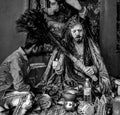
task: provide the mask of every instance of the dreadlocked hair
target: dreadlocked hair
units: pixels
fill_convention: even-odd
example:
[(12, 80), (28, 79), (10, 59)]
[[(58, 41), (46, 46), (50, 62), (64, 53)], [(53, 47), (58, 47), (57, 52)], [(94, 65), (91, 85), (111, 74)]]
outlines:
[(39, 10), (35, 9), (29, 9), (27, 10), (26, 10), (24, 14), (23, 13), (17, 21), (16, 22), (17, 27), (16, 25), (17, 32), (23, 32), (27, 33), (27, 40), (28, 38), (31, 39), (35, 39), (40, 41), (42, 45), (43, 42), (44, 44), (46, 40), (47, 42), (51, 40), (47, 38), (49, 37), (46, 36), (48, 31), (49, 31), (47, 27), (47, 24), (44, 18), (44, 16)]

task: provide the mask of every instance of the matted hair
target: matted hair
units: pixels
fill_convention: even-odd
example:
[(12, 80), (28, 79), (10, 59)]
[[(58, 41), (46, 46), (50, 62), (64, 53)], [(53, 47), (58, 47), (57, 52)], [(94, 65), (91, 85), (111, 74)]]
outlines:
[(73, 38), (71, 33), (71, 29), (75, 26), (77, 25), (81, 25), (83, 29), (83, 39), (84, 37), (86, 32), (83, 24), (79, 19), (76, 14), (75, 16), (74, 16), (68, 20), (69, 21), (65, 24), (65, 28), (63, 30), (62, 36), (63, 36), (66, 48), (72, 53), (72, 51), (74, 47)]
[(37, 39), (34, 39), (29, 36), (29, 35), (28, 33), (24, 46), (27, 50), (28, 49), (32, 46), (35, 45), (39, 45), (40, 43), (41, 42)]
[(84, 51), (84, 57), (83, 55), (84, 60), (84, 64), (87, 65), (89, 64), (89, 60), (91, 60), (91, 55), (89, 47), (89, 43), (88, 42), (90, 38), (91, 40), (91, 38), (87, 36), (86, 29), (85, 27), (84, 29), (84, 24), (82, 20), (80, 20), (78, 16), (74, 15), (76, 16), (74, 16), (71, 18), (69, 20), (65, 26), (66, 26), (63, 31), (63, 35), (65, 47), (70, 53), (74, 55), (75, 51), (75, 45), (73, 41), (73, 38), (71, 32), (71, 28), (72, 28), (76, 25), (78, 24), (82, 26), (83, 30), (83, 37)]

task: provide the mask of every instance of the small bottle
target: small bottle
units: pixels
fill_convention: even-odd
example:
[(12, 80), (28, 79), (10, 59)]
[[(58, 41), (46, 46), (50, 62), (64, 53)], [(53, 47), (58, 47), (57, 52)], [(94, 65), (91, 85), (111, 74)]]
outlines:
[(84, 101), (88, 102), (89, 103), (93, 102), (92, 101), (91, 90), (91, 86), (90, 82), (88, 78), (86, 78), (86, 80), (84, 84)]

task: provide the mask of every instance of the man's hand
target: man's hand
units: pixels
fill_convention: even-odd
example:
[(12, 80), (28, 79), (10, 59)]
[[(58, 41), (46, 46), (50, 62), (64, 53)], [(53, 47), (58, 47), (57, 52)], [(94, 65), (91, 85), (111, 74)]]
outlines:
[(87, 75), (91, 78), (92, 78), (93, 81), (97, 81), (99, 79), (94, 75), (95, 73), (95, 67), (93, 66), (87, 66), (89, 67), (85, 67), (84, 70), (85, 74)]
[(61, 65), (59, 61), (58, 60), (57, 58), (55, 61), (54, 60), (52, 65), (54, 70), (59, 70)]
[(78, 61), (74, 61), (76, 62), (74, 63), (77, 68), (81, 70), (87, 75), (91, 78), (92, 78), (93, 81), (97, 81), (99, 79), (94, 75), (97, 71), (97, 68), (94, 66), (85, 66), (80, 60), (76, 60)]
[(94, 70), (93, 66), (86, 66), (81, 62), (79, 61), (81, 60), (77, 60), (75, 63), (75, 66), (77, 66), (77, 68), (82, 70), (86, 75), (90, 76), (94, 74), (95, 73)]
[(56, 74), (60, 75), (61, 73), (62, 75), (63, 69), (61, 64), (58, 60), (57, 58), (55, 61), (54, 60), (52, 65), (54, 70), (55, 70)]
[(84, 68), (84, 72), (89, 76), (92, 76), (94, 74), (94, 70), (93, 67), (89, 66), (88, 66)]

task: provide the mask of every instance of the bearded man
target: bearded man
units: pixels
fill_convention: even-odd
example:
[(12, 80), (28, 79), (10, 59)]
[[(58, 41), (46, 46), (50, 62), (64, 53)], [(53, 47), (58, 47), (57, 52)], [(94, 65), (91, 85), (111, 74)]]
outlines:
[[(84, 27), (80, 21), (77, 17), (78, 16), (74, 16), (68, 21), (66, 25), (67, 25), (64, 34), (65, 41), (66, 43), (66, 48), (70, 54), (74, 57), (75, 57), (76, 61), (74, 61), (63, 53), (60, 53), (58, 57), (57, 55), (55, 60), (54, 58), (53, 64), (53, 68), (57, 74), (62, 76), (61, 80), (62, 82), (63, 83), (69, 87), (76, 87), (79, 85), (83, 85), (86, 78), (86, 77), (90, 77), (91, 83), (95, 89), (97, 88), (103, 94), (109, 95), (111, 91), (110, 88), (110, 82), (108, 73), (102, 58), (100, 52), (98, 45), (95, 43), (93, 39), (88, 37)], [(95, 77), (99, 80), (93, 82), (94, 79), (93, 76), (97, 76)], [(57, 78), (58, 77), (54, 78), (57, 79)], [(50, 80), (52, 79), (51, 77)], [(56, 81), (55, 79), (54, 81)]]

